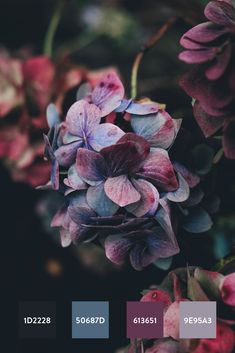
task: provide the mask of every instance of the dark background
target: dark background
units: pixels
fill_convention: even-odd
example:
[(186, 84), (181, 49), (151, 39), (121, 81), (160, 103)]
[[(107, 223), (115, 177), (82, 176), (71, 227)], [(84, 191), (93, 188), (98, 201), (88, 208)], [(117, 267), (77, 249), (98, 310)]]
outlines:
[[(52, 234), (44, 225), (36, 210), (36, 205), (44, 196), (44, 192), (33, 190), (27, 185), (13, 183), (6, 169), (1, 164), (0, 175), (0, 183), (2, 272), (1, 281), (1, 302), (5, 316), (2, 320), (4, 329), (1, 333), (1, 345), (6, 340), (6, 352), (29, 353), (65, 352), (100, 353), (114, 353), (117, 348), (124, 346), (128, 343), (125, 337), (125, 303), (129, 300), (140, 300), (141, 291), (152, 284), (160, 283), (166, 274), (152, 265), (140, 273), (127, 266), (119, 270), (107, 262), (102, 271), (96, 271), (96, 266), (87, 266), (82, 256), (71, 247), (63, 249), (55, 239), (57, 235)], [(198, 23), (203, 19), (202, 5), (207, 1), (171, 0), (158, 1), (150, 0), (140, 1), (127, 0), (123, 1), (70, 1), (64, 14), (56, 38), (57, 49), (75, 38), (84, 39), (88, 44), (74, 51), (72, 56), (74, 61), (92, 68), (98, 68), (113, 65), (119, 69), (128, 89), (132, 62), (140, 47), (151, 34), (172, 15), (190, 18), (193, 22)], [(140, 72), (139, 88), (141, 93), (166, 103), (169, 112), (173, 115), (184, 115), (184, 126), (190, 129), (202, 139), (201, 133), (195, 125), (191, 115), (190, 101), (177, 85), (178, 77), (187, 68), (176, 59), (180, 48), (178, 42), (180, 37), (189, 26), (180, 19), (175, 26), (166, 36), (144, 59)], [(27, 46), (35, 55), (41, 53), (43, 40), (52, 11), (56, 2), (47, 0), (0, 0), (0, 44), (14, 53)], [(110, 300), (110, 340), (71, 340), (71, 300)], [(55, 300), (57, 304), (57, 340), (19, 340), (17, 323), (18, 302), (25, 300)], [(172, 267), (191, 265), (198, 265), (209, 268), (217, 261), (212, 251), (214, 244), (214, 234), (222, 229), (217, 227), (213, 233), (198, 235), (179, 234), (179, 243), (182, 251), (174, 260)], [(110, 7), (114, 12), (123, 11), (131, 21), (130, 28), (120, 36), (110, 36), (107, 30), (100, 35), (88, 30), (81, 17), (87, 5)], [(220, 217), (231, 218), (234, 214), (234, 189), (232, 185), (235, 179), (234, 162), (223, 160), (217, 169), (218, 177), (217, 191), (221, 198), (221, 208)], [(223, 231), (228, 233), (232, 231), (224, 226)]]

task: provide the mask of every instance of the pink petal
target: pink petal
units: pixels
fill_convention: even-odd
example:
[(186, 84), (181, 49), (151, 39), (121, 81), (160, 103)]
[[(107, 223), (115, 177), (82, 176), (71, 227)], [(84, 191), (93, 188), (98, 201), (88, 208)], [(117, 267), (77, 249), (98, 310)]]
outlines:
[(97, 85), (94, 89), (91, 96), (92, 103), (94, 103), (100, 109), (101, 113), (101, 118), (107, 115), (116, 109), (120, 105), (122, 100), (124, 96), (124, 89), (123, 85), (116, 73), (108, 73)]
[(81, 100), (74, 103), (70, 108), (67, 114), (66, 118), (66, 122), (68, 130), (71, 134), (75, 135), (80, 137), (89, 136), (92, 131), (99, 125), (101, 117), (99, 109), (93, 104), (89, 104), (86, 100)]
[(161, 188), (165, 191), (172, 191), (176, 190), (178, 186), (178, 182), (175, 174), (173, 166), (169, 158), (167, 151), (159, 148), (155, 148), (151, 150), (149, 155), (142, 165), (140, 170), (138, 171), (137, 176), (140, 176), (149, 180), (155, 185)]
[(42, 111), (44, 116), (46, 108), (50, 100), (52, 91), (52, 86), (55, 74), (55, 67), (53, 63), (49, 57), (45, 56), (38, 56), (27, 59), (24, 63), (23, 66), (24, 83), (27, 91), (30, 98), (35, 105), (36, 102), (37, 107)]
[(117, 204), (121, 207), (124, 207), (128, 205), (136, 202), (140, 200), (141, 195), (140, 194), (135, 188), (128, 178), (124, 175), (120, 175), (120, 176), (109, 178), (106, 181), (104, 187), (106, 194), (113, 202)]
[(179, 55), (179, 59), (187, 63), (192, 64), (200, 64), (211, 60), (215, 58), (217, 53), (216, 48), (201, 48), (203, 49), (193, 50), (188, 50), (184, 51)]
[(209, 22), (205, 22), (198, 25), (197, 25), (186, 32), (182, 37), (180, 41), (180, 44), (187, 49), (199, 49), (194, 47), (193, 48), (194, 43), (199, 45), (205, 43), (205, 44), (211, 41), (213, 41), (225, 33), (227, 33), (225, 29), (215, 25), (213, 23)]
[(227, 304), (232, 306), (235, 307), (235, 273), (233, 273), (226, 276), (222, 284), (221, 293), (222, 300)]
[(140, 201), (136, 203), (127, 206), (126, 209), (137, 217), (141, 217), (151, 211), (151, 215), (155, 213), (158, 206), (159, 194), (157, 190), (152, 184), (145, 180), (141, 179), (136, 179), (138, 180), (133, 179), (132, 182), (137, 191), (140, 193), (141, 197)]

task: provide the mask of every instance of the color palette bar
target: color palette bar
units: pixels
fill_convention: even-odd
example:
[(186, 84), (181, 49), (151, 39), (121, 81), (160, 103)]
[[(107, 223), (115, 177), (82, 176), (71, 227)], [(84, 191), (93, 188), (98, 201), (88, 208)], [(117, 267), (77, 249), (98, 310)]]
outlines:
[[(60, 324), (66, 332), (67, 326), (71, 324), (71, 332), (70, 339), (109, 339), (109, 328), (110, 320), (115, 323), (115, 316), (110, 313), (108, 301), (73, 301), (71, 304), (71, 312), (68, 313), (66, 321)], [(162, 301), (154, 302), (143, 302), (131, 301), (126, 303), (126, 323), (122, 323), (126, 326), (126, 337), (130, 339), (138, 338), (155, 339), (164, 337), (164, 315), (167, 309)], [(179, 325), (179, 334), (180, 338), (216, 338), (216, 302), (205, 301), (201, 302), (182, 301), (179, 306), (179, 310), (176, 315), (172, 315), (172, 320), (179, 320), (173, 324)], [(19, 338), (56, 338), (56, 326), (58, 319), (56, 311), (56, 302), (52, 301), (24, 301), (19, 304)]]

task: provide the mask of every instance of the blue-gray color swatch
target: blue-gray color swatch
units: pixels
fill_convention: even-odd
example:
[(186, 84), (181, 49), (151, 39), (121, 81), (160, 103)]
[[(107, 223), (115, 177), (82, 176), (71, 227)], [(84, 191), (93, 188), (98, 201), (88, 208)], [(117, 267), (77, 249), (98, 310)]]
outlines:
[(88, 339), (97, 338), (103, 339), (109, 338), (109, 303), (102, 301), (72, 301), (72, 339), (83, 339), (90, 338)]

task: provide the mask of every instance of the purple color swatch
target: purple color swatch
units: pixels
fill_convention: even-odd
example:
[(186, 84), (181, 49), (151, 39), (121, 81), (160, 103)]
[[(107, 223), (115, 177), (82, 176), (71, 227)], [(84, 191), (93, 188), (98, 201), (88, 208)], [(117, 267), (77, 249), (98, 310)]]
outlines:
[(127, 338), (163, 338), (163, 316), (164, 302), (127, 302)]

